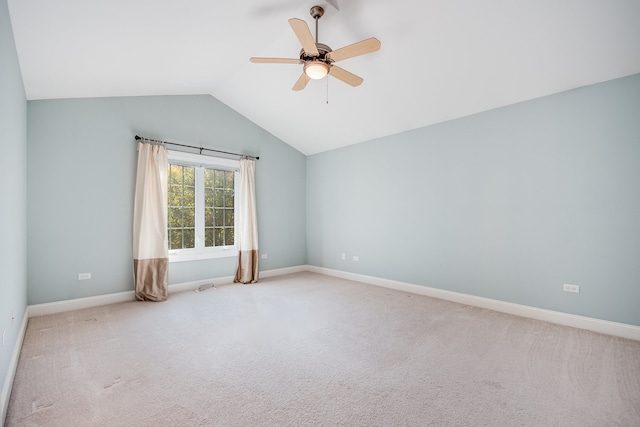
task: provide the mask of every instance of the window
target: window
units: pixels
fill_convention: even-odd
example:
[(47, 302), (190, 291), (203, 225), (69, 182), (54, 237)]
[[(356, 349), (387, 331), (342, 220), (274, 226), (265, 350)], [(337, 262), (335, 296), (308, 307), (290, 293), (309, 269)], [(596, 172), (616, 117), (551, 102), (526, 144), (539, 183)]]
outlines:
[(232, 160), (173, 151), (169, 150), (168, 161), (168, 233), (169, 257), (171, 262), (231, 256), (237, 256), (237, 248), (235, 242), (236, 217), (235, 213), (236, 199), (236, 187), (239, 164), (238, 160)]

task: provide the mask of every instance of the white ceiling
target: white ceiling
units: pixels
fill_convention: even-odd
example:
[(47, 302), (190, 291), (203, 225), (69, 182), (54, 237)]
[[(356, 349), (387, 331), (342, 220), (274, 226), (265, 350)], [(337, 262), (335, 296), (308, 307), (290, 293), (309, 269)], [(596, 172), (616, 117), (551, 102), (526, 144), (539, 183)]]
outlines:
[[(28, 100), (38, 99), (179, 94), (210, 94), (301, 152), (308, 155), (530, 99), (640, 72), (640, 0), (338, 0), (339, 11), (324, 0), (8, 0), (17, 49)], [(364, 83), (355, 89), (334, 78), (311, 82), (302, 93), (290, 90), (301, 73), (301, 65), (249, 63), (249, 56), (297, 58), (301, 46), (286, 20), (292, 17), (304, 18), (315, 31), (309, 9), (317, 3), (327, 10), (320, 22), (319, 40), (335, 49), (374, 36), (383, 44), (378, 52), (340, 62), (340, 66), (364, 78)]]

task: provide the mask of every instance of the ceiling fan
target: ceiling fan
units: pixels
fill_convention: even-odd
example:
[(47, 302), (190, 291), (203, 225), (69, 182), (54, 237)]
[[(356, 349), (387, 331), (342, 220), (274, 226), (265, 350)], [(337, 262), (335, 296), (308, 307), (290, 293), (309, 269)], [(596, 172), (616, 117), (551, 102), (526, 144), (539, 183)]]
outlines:
[(324, 9), (319, 6), (313, 6), (310, 10), (311, 16), (315, 19), (316, 27), (316, 38), (315, 43), (308, 25), (304, 20), (296, 18), (289, 19), (289, 23), (302, 46), (299, 58), (269, 58), (253, 57), (249, 60), (254, 63), (270, 63), (303, 64), (303, 73), (291, 89), (299, 91), (305, 88), (310, 79), (321, 79), (328, 74), (354, 87), (358, 86), (363, 82), (362, 78), (333, 64), (336, 62), (380, 50), (380, 41), (372, 37), (333, 51), (328, 45), (318, 42), (318, 20), (324, 15)]

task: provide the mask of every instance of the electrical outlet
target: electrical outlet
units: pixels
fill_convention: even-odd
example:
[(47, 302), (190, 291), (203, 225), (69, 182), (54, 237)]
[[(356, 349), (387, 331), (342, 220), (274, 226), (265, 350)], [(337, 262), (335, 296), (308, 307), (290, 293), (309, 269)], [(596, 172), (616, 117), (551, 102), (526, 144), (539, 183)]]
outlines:
[(563, 289), (563, 291), (568, 292), (575, 293), (579, 293), (579, 287), (578, 285), (564, 284)]
[(262, 254), (261, 257), (262, 259), (266, 259), (268, 258), (268, 254)]
[(357, 256), (353, 256), (353, 261), (359, 261), (359, 257)]
[(78, 280), (90, 280), (91, 278), (91, 273), (82, 273), (78, 274)]
[(341, 254), (341, 259), (344, 260), (346, 260), (346, 254), (344, 253)]

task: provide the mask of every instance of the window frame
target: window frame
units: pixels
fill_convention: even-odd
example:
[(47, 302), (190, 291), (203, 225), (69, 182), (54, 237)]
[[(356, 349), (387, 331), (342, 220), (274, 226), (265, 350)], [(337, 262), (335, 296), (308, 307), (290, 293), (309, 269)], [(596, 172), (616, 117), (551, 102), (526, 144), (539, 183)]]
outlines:
[[(195, 238), (196, 248), (168, 250), (170, 263), (188, 261), (221, 258), (238, 256), (237, 238), (234, 238), (234, 245), (213, 247), (204, 247), (204, 231), (205, 227), (204, 220), (204, 168), (230, 171), (234, 171), (234, 231), (238, 228), (237, 208), (239, 199), (238, 190), (239, 172), (240, 164), (239, 160), (203, 155), (172, 150), (168, 150), (168, 165), (196, 166), (195, 189), (196, 195), (195, 210)], [(167, 191), (170, 184), (167, 179)]]

